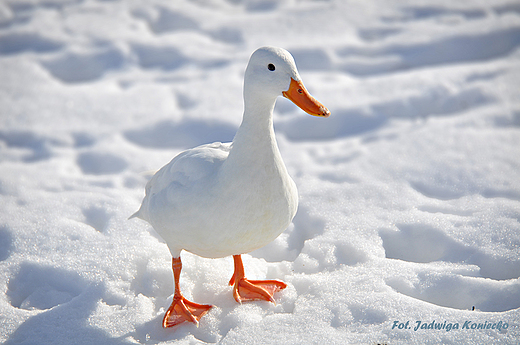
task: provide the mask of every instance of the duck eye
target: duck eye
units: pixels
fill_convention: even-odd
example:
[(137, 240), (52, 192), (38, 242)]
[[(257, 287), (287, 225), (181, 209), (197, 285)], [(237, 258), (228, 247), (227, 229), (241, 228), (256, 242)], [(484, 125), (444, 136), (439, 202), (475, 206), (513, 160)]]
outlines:
[(270, 63), (269, 62), (268, 66), (267, 66), (270, 71), (274, 71), (276, 69), (274, 64)]

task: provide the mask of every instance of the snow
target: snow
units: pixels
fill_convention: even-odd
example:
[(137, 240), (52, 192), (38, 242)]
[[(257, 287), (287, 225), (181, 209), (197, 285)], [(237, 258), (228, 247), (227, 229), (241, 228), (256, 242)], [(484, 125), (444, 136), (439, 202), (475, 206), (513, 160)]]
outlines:
[[(480, 1), (420, 0), (373, 1), (251, 0), (146, 1), (4, 0), (0, 4), (0, 341), (9, 344), (195, 344), (428, 343), (517, 344), (520, 334), (520, 5), (514, 0)], [(186, 324), (162, 330), (161, 319), (172, 298), (173, 285), (168, 248), (144, 221), (126, 219), (138, 209), (149, 176), (184, 149), (213, 141), (230, 141), (241, 121), (243, 73), (250, 54), (261, 45), (277, 45), (292, 51), (306, 87), (333, 114), (327, 119), (310, 117), (281, 97), (275, 109), (275, 130), (284, 160), (300, 191), (300, 210), (289, 228), (271, 244), (243, 257), (247, 277), (254, 279), (281, 279), (289, 286), (275, 296), (278, 304), (262, 302), (236, 304), (227, 285), (233, 270), (232, 258), (205, 259), (184, 252), (181, 286), (186, 297), (196, 302), (216, 305), (197, 326)], [(425, 324), (459, 324), (451, 329), (415, 329), (418, 320)]]

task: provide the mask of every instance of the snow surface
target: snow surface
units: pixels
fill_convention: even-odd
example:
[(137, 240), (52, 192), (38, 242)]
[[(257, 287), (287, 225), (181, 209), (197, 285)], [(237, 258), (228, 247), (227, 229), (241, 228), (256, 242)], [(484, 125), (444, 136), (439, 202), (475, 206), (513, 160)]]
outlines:
[[(295, 0), (135, 0), (131, 1), (57, 0), (2, 0), (0, 6), (0, 341), (9, 344), (247, 344), (288, 344), (413, 343), (422, 344), (489, 343), (518, 344), (520, 335), (520, 4), (514, 0), (327, 1)], [(287, 282), (288, 288), (276, 295), (277, 305), (264, 302), (236, 304), (227, 283), (233, 270), (232, 258), (205, 259), (183, 252), (182, 290), (190, 300), (216, 305), (197, 327), (189, 323), (164, 331), (160, 322), (174, 290), (168, 249), (145, 222), (127, 219), (139, 206), (150, 171), (158, 169), (183, 149), (214, 141), (230, 141), (242, 118), (242, 76), (250, 54), (261, 45), (282, 46), (292, 52), (308, 90), (333, 112), (329, 119), (310, 117), (281, 97), (275, 110), (275, 125), (281, 152), (300, 192), (300, 208), (292, 225), (274, 243), (243, 257), (247, 276), (253, 279), (274, 278)], [(416, 321), (459, 324), (459, 329), (414, 329)], [(462, 328), (467, 321), (494, 326), (484, 329)], [(408, 321), (411, 329), (398, 329)]]

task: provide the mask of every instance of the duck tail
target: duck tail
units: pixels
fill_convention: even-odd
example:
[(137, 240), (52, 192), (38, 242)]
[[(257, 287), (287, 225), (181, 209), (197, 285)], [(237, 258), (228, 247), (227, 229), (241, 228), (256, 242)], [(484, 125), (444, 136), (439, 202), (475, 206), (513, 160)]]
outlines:
[(140, 208), (139, 210), (132, 214), (128, 219), (128, 220), (138, 217), (136, 218), (140, 218), (140, 210), (141, 212)]

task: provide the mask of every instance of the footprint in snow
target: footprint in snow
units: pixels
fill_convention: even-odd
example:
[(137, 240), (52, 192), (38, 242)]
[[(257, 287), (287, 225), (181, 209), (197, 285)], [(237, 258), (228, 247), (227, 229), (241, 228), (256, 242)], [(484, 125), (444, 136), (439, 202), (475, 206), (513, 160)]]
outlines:
[(77, 163), (83, 173), (88, 174), (94, 175), (115, 174), (119, 173), (123, 171), (127, 168), (128, 164), (126, 160), (118, 156), (111, 153), (107, 153), (92, 151), (80, 153), (77, 159)]
[(115, 48), (109, 48), (91, 52), (69, 52), (63, 53), (56, 57), (43, 59), (41, 61), (42, 66), (54, 77), (65, 83), (78, 83), (92, 81), (101, 78), (107, 71), (120, 68), (123, 65), (125, 58), (122, 52)]
[(90, 207), (83, 209), (82, 212), (85, 218), (84, 223), (92, 227), (96, 230), (100, 232), (104, 232), (108, 226), (109, 222), (113, 215), (107, 211), (105, 207), (101, 206), (90, 206)]
[(11, 305), (16, 308), (31, 310), (35, 309), (42, 310), (49, 309), (60, 304), (65, 303), (77, 296), (85, 289), (86, 283), (77, 273), (52, 267), (43, 267), (39, 264), (23, 263), (15, 276), (10, 278), (7, 288), (6, 294), (9, 299)]
[(30, 51), (30, 52), (43, 53), (55, 51), (61, 48), (63, 46), (60, 42), (46, 38), (36, 33), (18, 33), (14, 32), (12, 33), (0, 35), (0, 54), (9, 55), (17, 54)]

